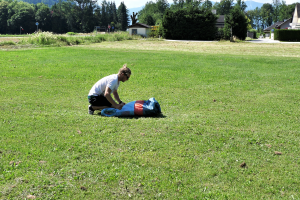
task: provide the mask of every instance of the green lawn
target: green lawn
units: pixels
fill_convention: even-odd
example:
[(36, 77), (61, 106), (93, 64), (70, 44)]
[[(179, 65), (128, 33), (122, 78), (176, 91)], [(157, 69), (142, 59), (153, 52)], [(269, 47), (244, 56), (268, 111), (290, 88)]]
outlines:
[[(183, 51), (119, 48), (125, 42), (114, 42), (115, 48), (105, 48), (101, 46), (86, 46), (12, 50), (0, 51), (0, 188), (0, 199), (22, 199), (26, 198), (47, 199), (221, 199), (300, 199), (299, 99), (300, 79), (299, 57), (295, 56), (234, 55), (224, 52), (218, 54)], [(88, 115), (88, 106), (87, 95), (92, 85), (102, 77), (116, 72), (126, 62), (132, 71), (130, 80), (120, 85), (119, 92), (122, 101), (144, 100), (154, 97), (160, 103), (163, 115), (155, 118), (109, 118), (98, 115)]]

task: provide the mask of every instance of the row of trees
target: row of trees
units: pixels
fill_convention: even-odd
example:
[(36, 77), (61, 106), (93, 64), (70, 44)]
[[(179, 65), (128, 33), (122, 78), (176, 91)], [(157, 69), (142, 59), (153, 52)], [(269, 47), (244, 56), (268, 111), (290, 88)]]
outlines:
[(241, 11), (242, 10), (247, 17), (250, 25), (249, 28), (251, 27), (258, 30), (261, 30), (271, 25), (275, 22), (290, 18), (295, 8), (295, 3), (288, 6), (284, 0), (273, 0), (273, 4), (266, 3), (260, 8), (257, 7), (256, 9), (246, 11), (247, 6), (244, 1), (238, 1), (235, 5), (232, 0), (223, 0), (214, 4), (208, 0), (200, 1), (202, 0), (173, 0), (173, 4), (171, 5), (168, 4), (167, 0), (156, 0), (156, 2), (151, 1), (147, 2), (144, 8), (140, 11), (138, 15), (138, 19), (140, 23), (144, 23), (150, 25), (157, 25), (161, 24), (165, 10), (170, 10), (175, 12), (181, 9), (190, 8), (197, 8), (201, 10), (211, 10), (215, 8), (217, 15), (229, 15), (238, 3)]
[(37, 22), (39, 23), (38, 28), (44, 31), (49, 31), (57, 33), (76, 32), (91, 32), (94, 30), (94, 26), (108, 26), (108, 24), (115, 27), (115, 30), (120, 30), (124, 31), (127, 29), (129, 20), (128, 10), (123, 1), (117, 8), (114, 2), (110, 2), (105, 0), (102, 1), (101, 5), (97, 5), (97, 1), (93, 0), (78, 0), (60, 1), (54, 4), (51, 8), (47, 5), (42, 3), (34, 4), (30, 4), (26, 2), (13, 0), (0, 0), (0, 33), (5, 34), (9, 33), (13, 34), (20, 33), (33, 33), (37, 28), (35, 24)]
[(247, 11), (246, 13), (249, 18), (252, 21), (250, 22), (252, 27), (259, 30), (264, 29), (269, 26), (273, 24), (274, 22), (283, 21), (292, 17), (293, 11), (294, 13), (296, 3), (289, 5), (286, 4), (285, 1), (280, 2), (280, 0), (273, 0), (273, 4), (266, 3), (260, 8), (257, 7), (256, 9)]

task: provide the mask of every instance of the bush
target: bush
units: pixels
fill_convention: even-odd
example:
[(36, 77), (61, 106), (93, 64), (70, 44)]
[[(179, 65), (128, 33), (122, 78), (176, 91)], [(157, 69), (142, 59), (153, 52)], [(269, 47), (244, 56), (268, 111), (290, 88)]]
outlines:
[(11, 41), (3, 41), (5, 42), (0, 42), (0, 46), (9, 45), (16, 45), (16, 43)]
[(275, 29), (274, 34), (274, 38), (275, 40), (286, 41), (300, 41), (300, 30), (294, 29), (286, 30), (288, 29)]
[(76, 33), (72, 32), (67, 32), (67, 35), (76, 35)]

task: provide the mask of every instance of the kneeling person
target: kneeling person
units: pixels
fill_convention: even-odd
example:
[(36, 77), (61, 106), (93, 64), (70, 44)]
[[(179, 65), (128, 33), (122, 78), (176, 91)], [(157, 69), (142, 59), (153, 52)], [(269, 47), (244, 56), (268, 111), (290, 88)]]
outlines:
[[(107, 76), (101, 79), (96, 83), (93, 86), (90, 91), (88, 95), (88, 99), (90, 104), (89, 107), (89, 114), (93, 115), (94, 111), (97, 110), (103, 110), (101, 109), (112, 107), (121, 110), (125, 103), (120, 100), (117, 90), (121, 81), (123, 82), (127, 81), (130, 78), (131, 74), (131, 70), (127, 67), (126, 63), (119, 71), (118, 74), (115, 74)], [(113, 93), (115, 101), (110, 94)], [(116, 99), (117, 102), (115, 102)]]

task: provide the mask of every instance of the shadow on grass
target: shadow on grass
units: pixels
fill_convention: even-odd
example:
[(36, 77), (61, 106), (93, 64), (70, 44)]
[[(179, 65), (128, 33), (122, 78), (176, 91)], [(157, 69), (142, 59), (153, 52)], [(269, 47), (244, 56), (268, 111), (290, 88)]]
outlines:
[[(160, 115), (156, 115), (142, 116), (112, 116), (115, 117), (125, 119), (131, 119), (146, 118), (165, 118), (168, 116), (163, 115), (163, 113), (158, 114)], [(106, 117), (107, 116), (102, 116), (100, 111), (98, 114), (98, 116)]]

